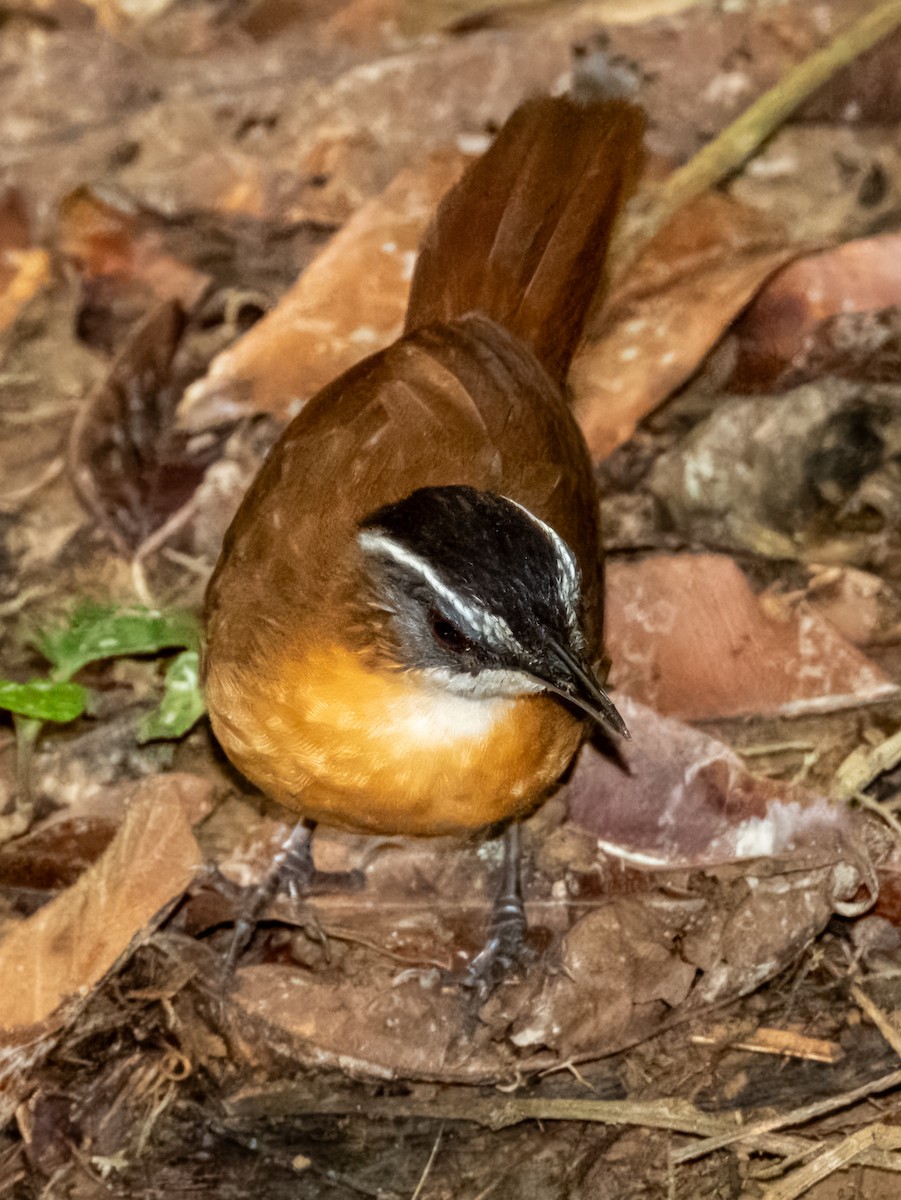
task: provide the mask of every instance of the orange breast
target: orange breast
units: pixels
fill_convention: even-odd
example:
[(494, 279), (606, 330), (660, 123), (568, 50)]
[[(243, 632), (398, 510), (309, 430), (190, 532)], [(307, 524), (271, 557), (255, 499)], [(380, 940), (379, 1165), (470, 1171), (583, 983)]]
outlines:
[(281, 660), (265, 680), (258, 672), (243, 678), (238, 667), (212, 671), (207, 686), (214, 728), (228, 755), (253, 782), (275, 799), (312, 819), (357, 832), (415, 835), (464, 834), (529, 811), (554, 785), (580, 744), (584, 725), (545, 693), (513, 698), (460, 697), (427, 684), (415, 672), (377, 672), (367, 669), (352, 652), (337, 645), (311, 649), (298, 658)]

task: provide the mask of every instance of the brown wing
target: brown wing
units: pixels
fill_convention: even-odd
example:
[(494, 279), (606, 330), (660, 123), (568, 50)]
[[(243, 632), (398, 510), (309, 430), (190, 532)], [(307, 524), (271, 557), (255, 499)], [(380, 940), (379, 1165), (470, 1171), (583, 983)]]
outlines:
[(519, 341), (485, 318), (474, 316), (451, 325), (420, 330), (360, 364), (318, 394), (287, 429), (247, 495), (230, 530), (207, 597), (208, 641), (239, 655), (272, 653), (271, 636), (302, 635), (306, 624), (327, 622), (335, 583), (361, 518), (419, 487), (466, 484), (510, 497), (553, 526), (574, 551), (582, 568), (588, 642), (596, 646), (600, 637), (599, 550), (594, 487), (585, 445), (559, 389)]

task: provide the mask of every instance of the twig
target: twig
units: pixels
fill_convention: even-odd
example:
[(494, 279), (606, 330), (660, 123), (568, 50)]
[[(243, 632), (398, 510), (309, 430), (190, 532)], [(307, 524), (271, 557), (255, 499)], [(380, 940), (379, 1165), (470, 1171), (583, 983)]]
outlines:
[(870, 1149), (893, 1150), (901, 1148), (901, 1128), (876, 1123), (857, 1130), (837, 1143), (826, 1148), (811, 1161), (790, 1174), (765, 1192), (764, 1200), (795, 1200), (818, 1182), (837, 1171), (846, 1167), (863, 1152)]
[(874, 1094), (892, 1089), (901, 1085), (901, 1070), (897, 1070), (857, 1088), (790, 1111), (741, 1126), (737, 1126), (729, 1133), (708, 1138), (701, 1142), (683, 1148), (673, 1154), (674, 1161), (678, 1163), (691, 1161), (738, 1142), (791, 1126), (801, 1125), (818, 1117), (847, 1107)]
[(424, 1186), (432, 1168), (440, 1146), (444, 1130), (443, 1122), (439, 1129), (431, 1152), (424, 1169), (413, 1194), (410, 1200), (419, 1200)]
[[(318, 1115), (366, 1114), (383, 1118), (420, 1118), (476, 1122), (494, 1131), (526, 1121), (573, 1121), (667, 1129), (680, 1133), (712, 1137), (745, 1136), (733, 1116), (719, 1116), (702, 1112), (685, 1100), (671, 1099), (650, 1102), (506, 1097), (486, 1097), (451, 1093), (423, 1101), (413, 1097), (380, 1097), (370, 1105), (339, 1096), (316, 1098), (313, 1110)], [(290, 1111), (294, 1116), (307, 1110), (310, 1100), (303, 1088), (286, 1085), (276, 1090), (269, 1086), (263, 1094), (252, 1091), (229, 1102), (228, 1107), (234, 1120), (255, 1119)], [(803, 1152), (806, 1148), (801, 1139), (785, 1135), (764, 1135), (749, 1142), (755, 1149), (782, 1156)]]
[(646, 194), (640, 211), (635, 211), (633, 219), (620, 223), (608, 260), (611, 274), (619, 275), (632, 257), (626, 246), (643, 246), (682, 205), (737, 171), (785, 121), (796, 108), (843, 67), (855, 59), (901, 24), (901, 0), (885, 0), (843, 31), (826, 46), (797, 65), (682, 167), (673, 172), (664, 182)]
[(743, 758), (749, 758), (796, 752), (808, 753), (816, 748), (814, 744), (805, 740), (753, 744), (736, 747), (736, 752)]
[(49, 462), (37, 477), (28, 484), (9, 492), (0, 495), (0, 512), (14, 512), (41, 489), (57, 479), (63, 472), (66, 463), (62, 456), (57, 456)]
[(875, 746), (861, 745), (845, 758), (836, 771), (830, 791), (832, 798), (836, 800), (847, 800), (855, 797), (874, 781), (877, 777), (894, 768), (901, 760), (901, 730)]
[(886, 1015), (857, 984), (852, 984), (850, 991), (855, 1002), (878, 1029), (885, 1040), (901, 1058), (901, 1034), (891, 1023)]

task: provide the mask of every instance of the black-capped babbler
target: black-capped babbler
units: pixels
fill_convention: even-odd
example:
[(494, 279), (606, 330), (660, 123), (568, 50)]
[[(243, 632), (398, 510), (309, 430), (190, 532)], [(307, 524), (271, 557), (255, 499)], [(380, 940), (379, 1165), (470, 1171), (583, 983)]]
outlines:
[(402, 338), (349, 370), (311, 399), (278, 440), (232, 522), (206, 596), (204, 686), (213, 729), (229, 758), (259, 789), (303, 818), (277, 864), (297, 871), (309, 866), (308, 832), (314, 822), (379, 835), (463, 835), (507, 825), (506, 870), (485, 949), (471, 965), (469, 978), (484, 990), (528, 953), (519, 885), (517, 823), (550, 794), (594, 721), (615, 735), (627, 732), (596, 673), (602, 654), (603, 582), (596, 495), (588, 453), (564, 392), (565, 376), (604, 262), (616, 215), (635, 182), (641, 159), (644, 115), (628, 101), (542, 97), (522, 104), (442, 203), (420, 249)]

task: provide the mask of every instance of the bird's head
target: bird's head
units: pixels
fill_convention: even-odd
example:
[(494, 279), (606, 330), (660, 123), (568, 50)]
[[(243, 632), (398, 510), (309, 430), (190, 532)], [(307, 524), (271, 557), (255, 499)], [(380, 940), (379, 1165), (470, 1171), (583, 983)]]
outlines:
[(379, 639), (396, 667), (418, 672), (429, 685), (472, 697), (518, 696), (546, 690), (586, 713), (608, 732), (628, 737), (626, 727), (588, 662), (582, 629), (580, 572), (573, 552), (553, 529), (512, 500), (463, 485), (422, 488), (400, 501), (377, 510), (363, 520), (358, 529), (368, 620), (377, 624)]

